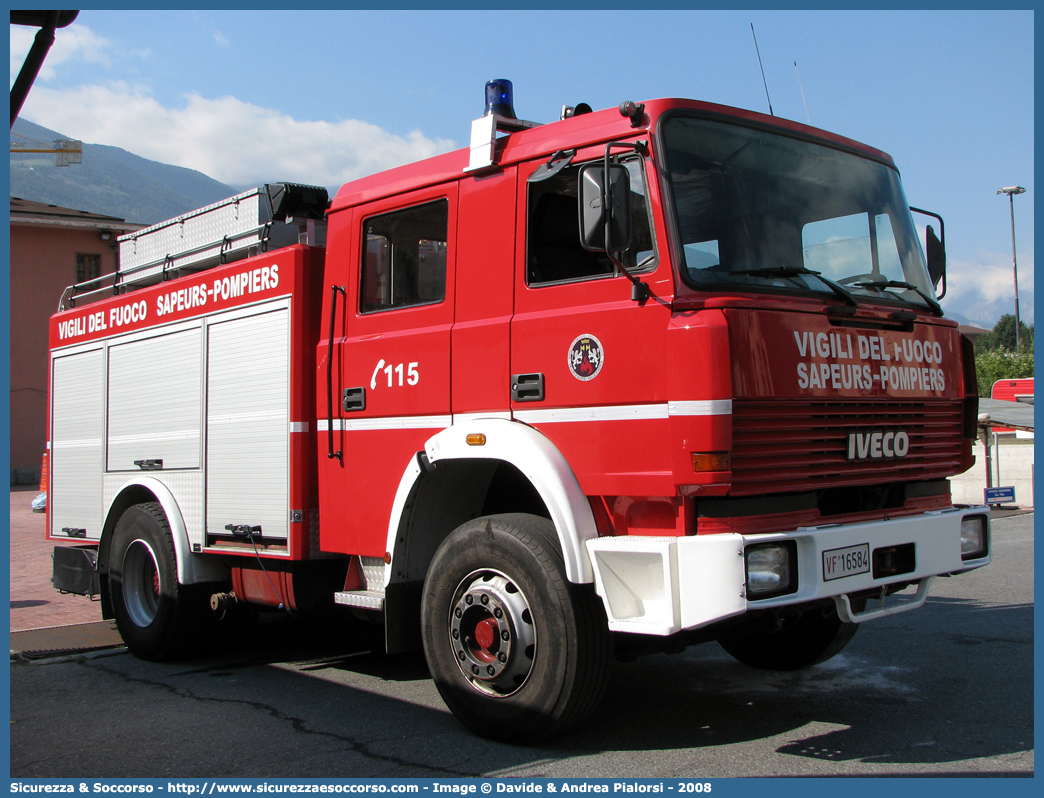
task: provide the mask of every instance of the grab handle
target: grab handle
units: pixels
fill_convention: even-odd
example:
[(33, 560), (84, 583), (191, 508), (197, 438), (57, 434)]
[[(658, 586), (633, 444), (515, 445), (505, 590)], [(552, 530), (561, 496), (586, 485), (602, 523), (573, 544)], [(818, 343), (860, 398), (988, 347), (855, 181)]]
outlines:
[(328, 434), (328, 458), (342, 460), (342, 451), (334, 451), (334, 435), (332, 398), (333, 394), (332, 377), (334, 328), (335, 324), (337, 297), (338, 291), (347, 298), (344, 286), (332, 285), (331, 306), (329, 333), (327, 367), (327, 386), (328, 422), (327, 426)]

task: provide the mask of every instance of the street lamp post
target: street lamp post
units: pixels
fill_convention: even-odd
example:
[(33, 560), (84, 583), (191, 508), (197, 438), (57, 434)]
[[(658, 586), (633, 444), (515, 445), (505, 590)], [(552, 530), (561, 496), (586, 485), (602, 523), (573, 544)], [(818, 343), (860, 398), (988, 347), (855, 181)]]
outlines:
[(1015, 296), (1015, 320), (1016, 352), (1020, 351), (1020, 323), (1018, 289), (1017, 262), (1015, 240), (1015, 229), (1013, 205), (1013, 195), (1025, 193), (1026, 189), (1020, 186), (1009, 186), (998, 190), (996, 194), (1007, 194), (1009, 198), (1011, 217), (1012, 243), (1013, 255), (1013, 269)]

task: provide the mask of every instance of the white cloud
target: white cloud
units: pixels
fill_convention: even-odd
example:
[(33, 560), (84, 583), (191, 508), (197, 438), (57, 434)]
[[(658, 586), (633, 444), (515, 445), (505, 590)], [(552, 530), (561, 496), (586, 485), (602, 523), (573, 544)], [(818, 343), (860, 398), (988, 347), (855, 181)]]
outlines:
[[(1013, 266), (1010, 253), (1002, 254), (983, 251), (973, 260), (950, 260), (947, 265), (947, 279), (950, 290), (955, 293), (974, 292), (988, 301), (1014, 297), (1014, 281)], [(1032, 253), (1023, 255), (1018, 266), (1019, 290), (1032, 289), (1034, 280), (1033, 258)]]
[[(253, 105), (231, 97), (207, 98), (197, 94), (185, 95), (182, 107), (167, 108), (153, 97), (148, 86), (118, 82), (54, 89), (45, 84), (60, 71), (84, 62), (111, 64), (106, 51), (112, 44), (81, 24), (59, 30), (21, 116), (72, 138), (120, 147), (142, 157), (194, 169), (236, 187), (283, 180), (317, 184), (335, 189), (345, 181), (452, 149), (453, 141), (428, 139), (417, 130), (403, 138), (357, 119), (332, 122), (296, 120), (274, 109)], [(11, 25), (11, 83), (16, 77), (38, 29)], [(205, 24), (206, 33), (221, 47), (230, 44), (221, 30)]]
[[(80, 62), (110, 64), (107, 49), (111, 44), (83, 25), (74, 24), (64, 28), (58, 29), (55, 33), (55, 40), (48, 52), (41, 68), (37, 80), (48, 81), (55, 77), (58, 69), (64, 65)], [(20, 71), (39, 29), (20, 25), (10, 25), (10, 80), (12, 84)]]
[(357, 120), (331, 122), (296, 120), (276, 110), (246, 103), (233, 97), (211, 99), (195, 94), (186, 95), (183, 108), (165, 108), (143, 88), (121, 82), (108, 85), (89, 85), (67, 90), (34, 89), (22, 114), (33, 122), (87, 142), (117, 146), (143, 157), (196, 170), (236, 187), (284, 180), (328, 186), (335, 190), (343, 182), (452, 149), (453, 141), (427, 138), (417, 130), (405, 137), (393, 135), (372, 124)]
[(220, 46), (225, 47), (230, 46), (230, 41), (222, 30), (212, 25), (207, 14), (199, 11), (192, 11), (191, 17), (196, 26), (207, 36)]
[[(943, 303), (948, 312), (955, 312), (990, 329), (1001, 315), (1014, 312), (1015, 285), (1010, 253), (999, 253), (982, 251), (972, 260), (949, 259), (947, 266), (947, 293)], [(1020, 319), (1026, 323), (1033, 323), (1034, 262), (1032, 253), (1020, 255), (1018, 266)]]

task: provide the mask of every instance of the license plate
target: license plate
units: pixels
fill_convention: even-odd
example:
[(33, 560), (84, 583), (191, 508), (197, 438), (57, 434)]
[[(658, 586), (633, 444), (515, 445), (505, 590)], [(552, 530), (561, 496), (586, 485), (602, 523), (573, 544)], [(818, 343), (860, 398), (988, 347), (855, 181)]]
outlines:
[(854, 546), (830, 550), (823, 552), (823, 575), (825, 582), (858, 574), (870, 572), (869, 544), (862, 544)]

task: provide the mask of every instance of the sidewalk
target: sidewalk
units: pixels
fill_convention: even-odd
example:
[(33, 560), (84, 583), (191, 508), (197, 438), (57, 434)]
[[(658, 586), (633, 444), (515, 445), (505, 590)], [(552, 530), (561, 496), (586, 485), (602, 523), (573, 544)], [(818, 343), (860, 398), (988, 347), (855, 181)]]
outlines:
[(11, 632), (101, 621), (101, 610), (99, 602), (93, 602), (86, 597), (59, 593), (51, 583), (53, 542), (45, 539), (45, 514), (32, 512), (31, 502), (39, 492), (35, 487), (17, 486), (10, 489), (10, 628)]

